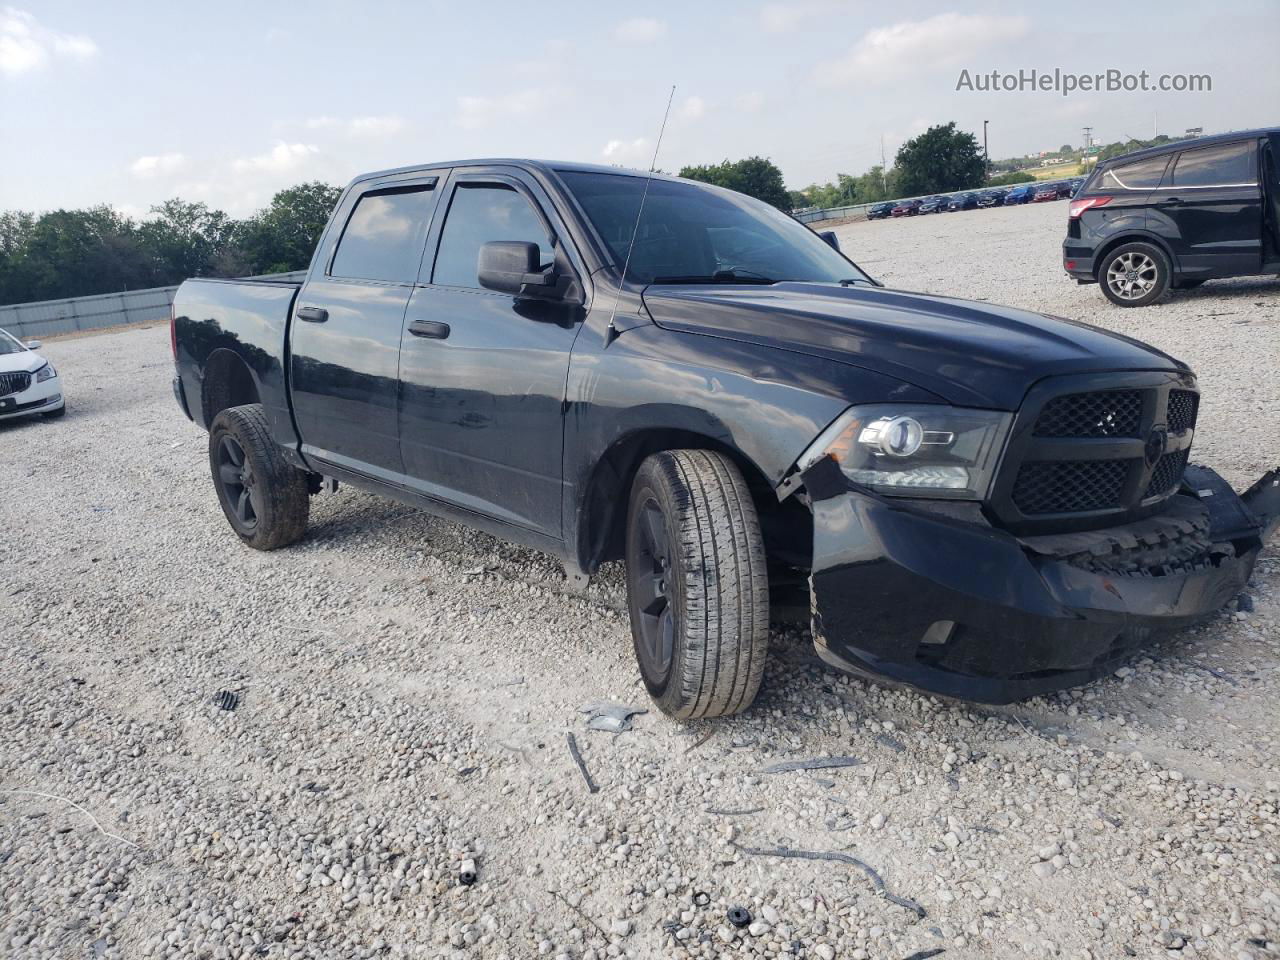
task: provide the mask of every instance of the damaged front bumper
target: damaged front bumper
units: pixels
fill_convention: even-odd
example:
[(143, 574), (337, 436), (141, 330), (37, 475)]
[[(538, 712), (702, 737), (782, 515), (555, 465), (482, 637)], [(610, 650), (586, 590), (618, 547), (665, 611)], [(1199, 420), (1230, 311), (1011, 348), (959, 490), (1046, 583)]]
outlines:
[(1202, 467), (1188, 467), (1182, 490), (1159, 516), (1102, 531), (1020, 538), (989, 525), (977, 503), (894, 500), (852, 486), (832, 459), (824, 458), (803, 474), (815, 521), (811, 586), (814, 640), (819, 654), (836, 668), (882, 677), (957, 698), (988, 703), (1004, 703), (1086, 682), (1112, 669), (1157, 631), (1180, 628), (1209, 616), (1244, 588), (1264, 541), (1280, 523), (1280, 471), (1273, 471), (1240, 496), (1214, 472)]

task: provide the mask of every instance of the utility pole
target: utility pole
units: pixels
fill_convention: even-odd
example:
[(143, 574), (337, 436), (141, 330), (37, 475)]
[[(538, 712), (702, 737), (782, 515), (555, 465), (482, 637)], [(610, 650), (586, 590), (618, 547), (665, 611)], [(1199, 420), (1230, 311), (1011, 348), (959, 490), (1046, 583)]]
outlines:
[(888, 200), (887, 178), (886, 159), (885, 155), (884, 136), (882, 132), (881, 139), (881, 159), (882, 191)]
[(1084, 145), (1086, 152), (1092, 145), (1091, 133), (1093, 128), (1089, 126), (1085, 126), (1083, 129), (1083, 139)]
[(990, 165), (988, 147), (987, 129), (989, 121), (984, 119), (983, 124), (983, 138), (984, 160), (984, 184), (990, 181)]

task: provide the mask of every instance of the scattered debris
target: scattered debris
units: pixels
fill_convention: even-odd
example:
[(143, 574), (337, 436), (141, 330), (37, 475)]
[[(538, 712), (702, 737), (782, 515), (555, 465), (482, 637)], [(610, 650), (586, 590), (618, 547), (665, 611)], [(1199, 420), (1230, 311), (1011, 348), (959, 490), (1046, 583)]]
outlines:
[(476, 861), (470, 858), (463, 861), (459, 869), (458, 880), (464, 886), (470, 886), (476, 884), (478, 877), (478, 873)]
[(809, 770), (843, 768), (861, 764), (863, 760), (850, 756), (838, 756), (801, 760), (787, 761), (773, 764), (759, 771), (763, 774), (770, 775), (801, 770)]
[(906, 960), (927, 960), (930, 958), (935, 957), (945, 952), (945, 948), (933, 948), (919, 951), (918, 951), (903, 959)]
[(825, 860), (847, 863), (860, 869), (869, 877), (876, 889), (877, 893), (889, 901), (916, 913), (917, 917), (923, 919), (927, 914), (924, 908), (913, 900), (895, 895), (889, 892), (883, 880), (875, 869), (852, 855), (835, 851), (809, 851), (793, 849), (780, 846), (770, 849), (745, 847), (731, 841), (732, 845), (744, 853), (755, 856)]
[(904, 744), (900, 741), (886, 733), (879, 733), (875, 738), (877, 742), (895, 752), (900, 753), (904, 752), (906, 748)]
[(730, 809), (708, 808), (703, 812), (711, 815), (726, 816), (744, 816), (764, 812), (766, 808), (762, 806), (742, 809)]
[(690, 753), (710, 740), (714, 734), (715, 730), (713, 728), (708, 730), (703, 734), (692, 744), (683, 751), (684, 755)]
[(240, 698), (236, 692), (226, 690), (218, 692), (213, 699), (214, 704), (221, 709), (229, 712), (234, 711), (238, 707)]
[(1254, 609), (1254, 603), (1252, 597), (1247, 593), (1241, 593), (1237, 598), (1237, 611), (1242, 612), (1252, 612)]
[(692, 896), (692, 901), (695, 905), (700, 907), (709, 905), (711, 901), (711, 897), (709, 893), (704, 891), (696, 891)]
[(592, 778), (586, 766), (578, 745), (575, 736), (572, 732), (568, 732), (566, 735), (568, 745), (571, 755), (579, 769), (588, 787), (590, 793), (594, 794), (599, 792), (599, 788)]
[(612, 702), (602, 701), (589, 703), (579, 708), (579, 712), (588, 715), (587, 724), (588, 729), (617, 733), (624, 732), (632, 728), (631, 717), (634, 715), (648, 713), (647, 709), (632, 707)]
[(501, 682), (497, 685), (500, 687), (522, 685), (526, 682), (524, 676), (521, 675), (513, 677), (509, 680)]
[(33, 796), (45, 799), (54, 800), (70, 805), (89, 818), (95, 828), (105, 836), (123, 843), (138, 850), (143, 849), (135, 843), (125, 838), (105, 830), (93, 815), (83, 807), (68, 798), (52, 794), (37, 791), (22, 789), (7, 789), (0, 792), (15, 795)]
[(587, 923), (591, 924), (596, 929), (605, 937), (609, 937), (609, 932), (596, 921), (567, 899), (557, 891), (552, 891), (552, 895), (558, 899)]
[(727, 912), (726, 917), (729, 923), (737, 928), (746, 928), (752, 921), (752, 915), (747, 908), (740, 906), (733, 906)]

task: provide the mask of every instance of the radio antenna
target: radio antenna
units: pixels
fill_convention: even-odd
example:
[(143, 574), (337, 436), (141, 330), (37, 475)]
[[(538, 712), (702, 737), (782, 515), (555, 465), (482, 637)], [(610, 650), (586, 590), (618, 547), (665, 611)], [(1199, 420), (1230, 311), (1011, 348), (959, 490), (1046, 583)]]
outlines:
[(633, 228), (633, 232), (624, 261), (623, 269), (608, 325), (607, 343), (617, 335), (615, 320), (622, 290), (622, 284), (626, 279), (632, 252), (634, 248), (650, 184), (656, 167), (656, 163), (673, 99), (676, 87), (673, 83), (671, 89), (645, 183)]

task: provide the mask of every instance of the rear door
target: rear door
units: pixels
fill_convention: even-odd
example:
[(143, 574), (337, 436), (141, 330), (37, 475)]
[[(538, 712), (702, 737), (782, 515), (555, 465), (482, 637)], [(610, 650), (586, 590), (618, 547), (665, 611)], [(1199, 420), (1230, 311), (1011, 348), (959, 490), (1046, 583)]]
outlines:
[(546, 193), (530, 176), (513, 168), (456, 169), (441, 197), (441, 212), (421, 272), (422, 281), (413, 292), (405, 319), (400, 364), (400, 436), (407, 483), (426, 495), (556, 538), (561, 536), (563, 408), (570, 352), (583, 315), (580, 306), (525, 300), (480, 287), (476, 262), (482, 245), (491, 241), (524, 241), (539, 244), (542, 265), (567, 263), (567, 233)]
[(1262, 268), (1262, 192), (1259, 185), (1257, 141), (1252, 139), (1185, 150), (1177, 155), (1155, 197), (1155, 209), (1175, 224), (1174, 252), (1183, 271), (1191, 275), (1234, 275), (1256, 273)]
[(398, 413), (398, 365), (404, 315), (423, 254), (435, 202), (437, 176), (390, 183), (377, 181), (348, 193), (334, 219), (327, 243), (297, 299), (290, 331), (291, 397), (305, 456), (386, 480), (399, 481), (404, 471), (400, 451)]

